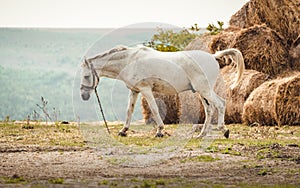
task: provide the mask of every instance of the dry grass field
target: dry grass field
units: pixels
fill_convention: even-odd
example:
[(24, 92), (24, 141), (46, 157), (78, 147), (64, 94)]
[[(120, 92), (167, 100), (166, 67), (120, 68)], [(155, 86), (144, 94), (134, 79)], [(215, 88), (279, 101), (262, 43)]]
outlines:
[[(206, 147), (201, 147), (204, 141), (189, 137), (183, 140), (176, 138), (176, 130), (180, 130), (180, 126), (190, 126), (188, 125), (168, 125), (165, 130), (165, 138), (154, 138), (151, 125), (133, 125), (129, 132), (128, 137), (118, 137), (117, 132), (121, 128), (120, 124), (109, 124), (112, 135), (108, 137), (112, 140), (109, 144), (100, 132), (106, 132), (104, 128), (99, 129), (100, 125), (96, 125), (96, 135), (92, 134), (95, 124), (71, 125), (51, 124), (53, 125), (0, 123), (0, 187), (72, 187), (76, 186), (113, 187), (227, 187), (300, 187), (300, 127), (294, 126), (255, 126), (251, 127), (240, 124), (227, 125), (231, 132), (230, 139), (214, 136)], [(126, 158), (121, 161), (114, 157), (119, 154), (114, 150), (110, 150), (115, 146), (112, 142), (116, 142), (124, 148), (140, 148), (141, 153), (134, 153), (137, 160), (142, 156), (144, 160), (152, 160), (154, 155), (147, 148), (167, 148), (173, 144), (182, 146), (175, 153), (170, 150), (157, 150), (158, 154), (167, 156), (163, 160), (141, 166), (135, 165), (126, 165)], [(98, 141), (91, 141), (88, 135), (97, 137)], [(96, 142), (107, 146), (101, 148)], [(187, 143), (178, 143), (183, 141)], [(158, 153), (162, 151), (166, 153)]]

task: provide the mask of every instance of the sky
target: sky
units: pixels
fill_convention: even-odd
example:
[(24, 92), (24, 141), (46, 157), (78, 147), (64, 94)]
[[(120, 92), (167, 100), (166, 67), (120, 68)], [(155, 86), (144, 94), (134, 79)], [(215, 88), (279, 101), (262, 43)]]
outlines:
[(210, 23), (215, 23), (218, 21), (224, 21), (227, 25), (231, 16), (241, 8), (248, 0), (0, 0), (0, 27), (39, 27), (46, 28), (117, 28), (133, 24), (144, 22), (158, 22), (165, 23), (181, 27), (188, 27), (196, 23), (201, 27), (205, 27)]

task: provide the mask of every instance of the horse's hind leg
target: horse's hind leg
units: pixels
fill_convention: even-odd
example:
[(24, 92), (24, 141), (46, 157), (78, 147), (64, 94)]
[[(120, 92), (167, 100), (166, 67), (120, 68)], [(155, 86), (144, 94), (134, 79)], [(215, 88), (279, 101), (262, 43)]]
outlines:
[(147, 102), (150, 108), (153, 115), (153, 117), (158, 127), (157, 129), (156, 136), (157, 137), (162, 137), (164, 136), (162, 132), (163, 128), (164, 128), (164, 124), (160, 116), (158, 108), (154, 97), (151, 89), (145, 89), (141, 91), (141, 92), (146, 99)]
[(214, 92), (213, 93), (215, 101), (215, 105), (218, 111), (218, 130), (222, 131), (222, 132), (227, 139), (229, 136), (229, 131), (226, 127), (224, 121), (225, 112), (226, 106), (225, 100), (218, 95)]
[[(223, 99), (215, 93), (216, 92), (211, 91), (210, 95), (208, 95), (204, 96), (205, 102), (208, 102), (206, 103), (210, 105), (207, 108), (208, 113), (206, 115), (206, 128), (204, 124), (203, 130), (198, 136), (198, 137), (202, 137), (206, 135), (208, 131), (210, 131), (211, 126), (210, 121), (213, 114), (212, 113), (212, 109), (214, 106), (217, 110), (218, 114), (218, 130), (222, 131), (222, 132), (227, 139), (229, 136), (229, 130), (227, 129), (226, 128), (224, 124), (225, 108), (225, 100)], [(207, 130), (206, 132), (204, 128), (208, 129)]]
[(210, 124), (213, 111), (212, 110), (212, 106), (209, 101), (205, 98), (203, 98), (200, 94), (200, 98), (204, 107), (205, 115), (205, 119), (204, 124), (200, 133), (197, 137), (197, 138), (201, 138), (207, 135), (211, 130), (211, 124)]
[(137, 98), (139, 93), (131, 90), (129, 96), (128, 106), (127, 111), (127, 115), (125, 124), (123, 128), (119, 131), (119, 135), (122, 136), (126, 136), (127, 134), (126, 132), (129, 128), (132, 116), (132, 112), (133, 113)]

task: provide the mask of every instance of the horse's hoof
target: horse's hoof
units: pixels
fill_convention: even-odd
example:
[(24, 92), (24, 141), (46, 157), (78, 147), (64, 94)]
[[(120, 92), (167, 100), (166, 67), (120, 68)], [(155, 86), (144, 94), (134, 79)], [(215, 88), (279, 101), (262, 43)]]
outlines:
[(127, 133), (125, 132), (119, 132), (118, 135), (124, 137), (128, 136), (127, 135)]
[(227, 138), (228, 140), (230, 133), (229, 129), (227, 129), (224, 134), (225, 138)]
[(205, 136), (201, 134), (200, 134), (195, 138), (197, 139), (201, 139)]
[(156, 133), (155, 137), (161, 138), (165, 135), (161, 133)]
[(207, 134), (208, 133), (202, 133), (204, 132), (201, 133), (195, 138), (200, 139), (201, 139), (205, 137)]

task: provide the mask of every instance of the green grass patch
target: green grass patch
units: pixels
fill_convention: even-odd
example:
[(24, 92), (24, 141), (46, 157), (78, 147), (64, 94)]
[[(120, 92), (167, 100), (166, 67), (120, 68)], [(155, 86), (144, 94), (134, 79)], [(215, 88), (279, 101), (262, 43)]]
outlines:
[(28, 182), (28, 181), (24, 179), (24, 178), (17, 175), (13, 175), (12, 177), (6, 177), (2, 179), (4, 180), (2, 180), (4, 184), (27, 184)]
[(192, 162), (214, 162), (220, 160), (220, 158), (215, 158), (209, 155), (202, 155), (198, 156), (191, 157), (184, 159), (180, 160), (181, 163)]
[(64, 179), (62, 178), (51, 178), (53, 179), (49, 179), (48, 182), (52, 184), (64, 184)]
[(108, 185), (109, 183), (109, 181), (105, 179), (105, 180), (100, 181), (98, 184), (99, 185)]
[(226, 147), (225, 149), (221, 150), (222, 155), (223, 154), (227, 154), (231, 155), (240, 156), (241, 154), (241, 152), (233, 150), (232, 147)]

